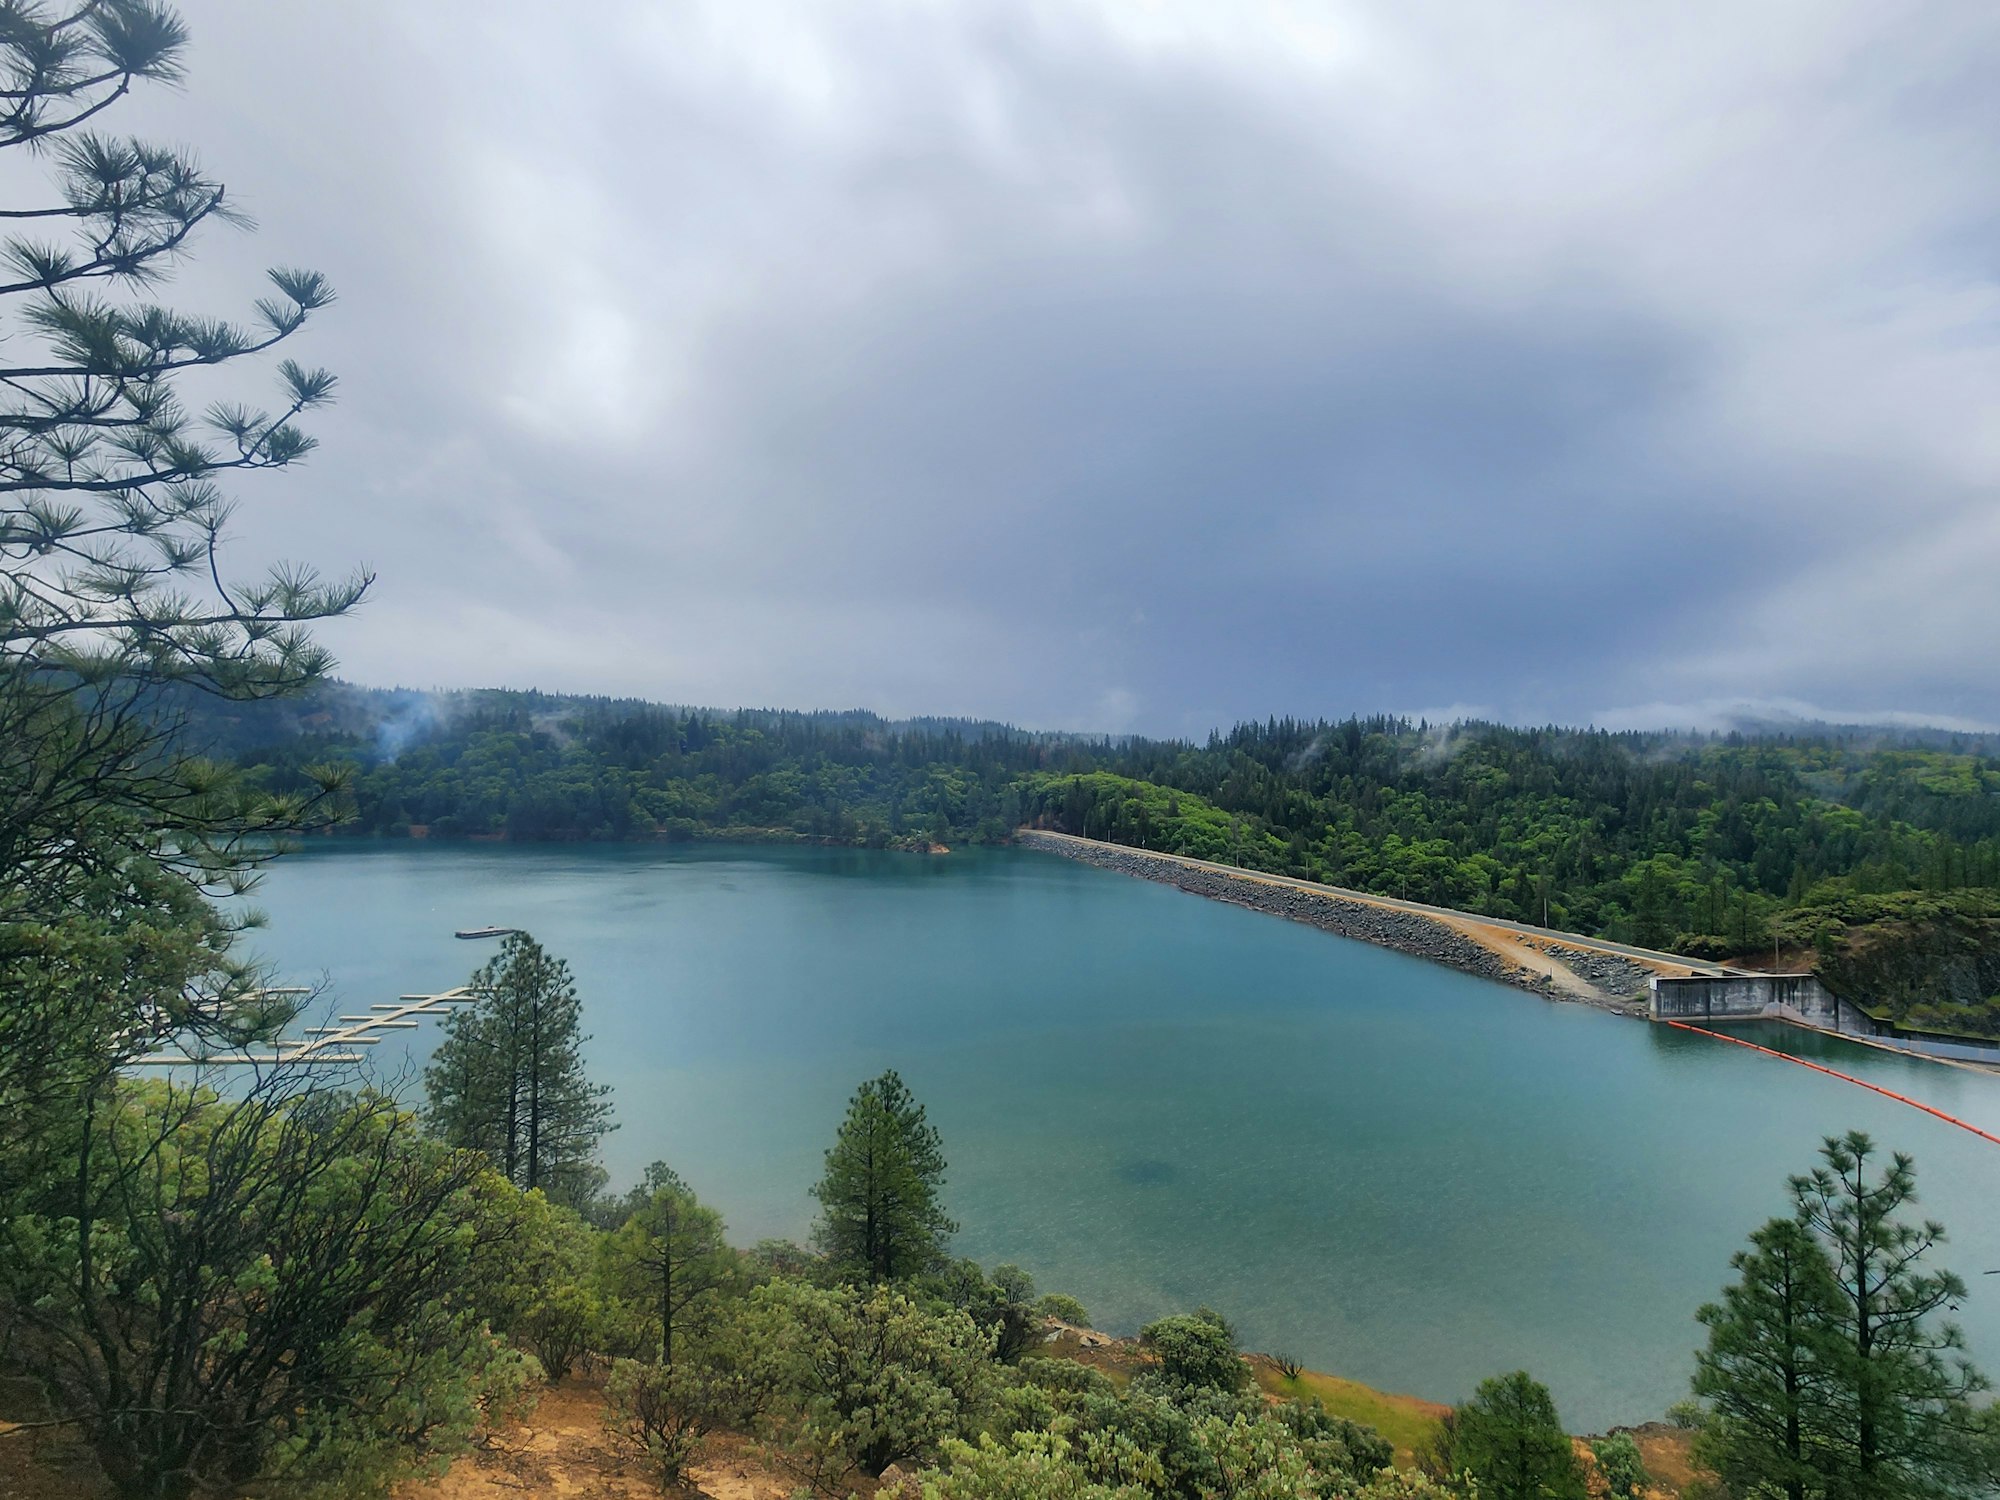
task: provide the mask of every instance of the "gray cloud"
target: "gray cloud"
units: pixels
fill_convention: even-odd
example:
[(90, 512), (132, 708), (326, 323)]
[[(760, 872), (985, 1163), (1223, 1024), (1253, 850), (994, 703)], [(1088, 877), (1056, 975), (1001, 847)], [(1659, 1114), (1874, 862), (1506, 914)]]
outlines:
[(1994, 241), (2000, 14), (1981, 4), (1489, 8), (1449, 4), (967, 3), (602, 5), (586, 30), (524, 6), (358, 0), (315, 8), (185, 0), (195, 39), (190, 89), (144, 99), (127, 120), (197, 144), (262, 221), (261, 234), (206, 242), (178, 295), (220, 309), (265, 260), (318, 264), (344, 292), (310, 347), (344, 379), (312, 465), (253, 494), (240, 553), (369, 560), (382, 575), (374, 602), (328, 636), (355, 678), (441, 685), (505, 682), (704, 700), (995, 714), (1037, 724), (1198, 732), (1235, 716), (1461, 702), (1528, 719), (1757, 701), (1873, 703), (1884, 713), (2000, 720), (1988, 645), (1999, 626), (2000, 304)]

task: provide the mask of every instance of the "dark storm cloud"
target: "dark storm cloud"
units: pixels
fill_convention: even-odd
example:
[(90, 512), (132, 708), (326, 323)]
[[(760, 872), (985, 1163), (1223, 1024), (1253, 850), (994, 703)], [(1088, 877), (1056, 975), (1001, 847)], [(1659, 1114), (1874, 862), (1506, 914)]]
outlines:
[(208, 242), (182, 294), (218, 307), (264, 259), (321, 265), (344, 293), (310, 348), (345, 381), (312, 466), (253, 495), (242, 552), (372, 561), (382, 576), (373, 604), (329, 639), (359, 679), (610, 689), (669, 699), (995, 714), (1040, 724), (1197, 731), (1236, 715), (1459, 706), (1523, 717), (1718, 718), (1743, 699), (2000, 720), (1986, 644), (2000, 624), (1994, 147), (2000, 24), (1984, 5), (1697, 7), (1118, 4), (608, 5), (588, 33), (508, 5), (278, 7), (191, 0), (192, 85), (134, 113), (202, 149), (263, 222), (256, 238)]

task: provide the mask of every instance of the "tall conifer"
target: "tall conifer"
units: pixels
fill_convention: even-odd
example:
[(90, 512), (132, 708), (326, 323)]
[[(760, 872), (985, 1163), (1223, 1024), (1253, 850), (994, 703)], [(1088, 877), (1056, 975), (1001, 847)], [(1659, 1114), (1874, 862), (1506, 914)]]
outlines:
[(945, 1257), (945, 1242), (957, 1227), (944, 1212), (940, 1198), (946, 1168), (940, 1138), (895, 1070), (863, 1084), (853, 1097), (834, 1146), (827, 1152), (825, 1174), (812, 1193), (823, 1209), (814, 1235), (819, 1248), (843, 1269), (877, 1284), (929, 1271)]
[(1587, 1484), (1571, 1440), (1562, 1427), (1549, 1390), (1524, 1370), (1481, 1381), (1473, 1398), (1456, 1408), (1452, 1437), (1452, 1469), (1473, 1476), (1478, 1494), (1491, 1500), (1587, 1500)]
[(1703, 1307), (1697, 1317), (1709, 1330), (1709, 1346), (1697, 1355), (1694, 1391), (1711, 1405), (1696, 1442), (1696, 1456), (1735, 1493), (1782, 1495), (1795, 1500), (1829, 1494), (1835, 1454), (1834, 1410), (1844, 1351), (1835, 1330), (1841, 1315), (1841, 1298), (1832, 1263), (1809, 1229), (1792, 1219), (1774, 1219), (1752, 1236), (1750, 1248), (1732, 1258), (1740, 1279), (1724, 1291), (1722, 1302)]
[(676, 1331), (696, 1321), (703, 1305), (730, 1280), (735, 1260), (727, 1245), (721, 1215), (701, 1202), (685, 1182), (662, 1162), (650, 1165), (641, 1191), (648, 1196), (605, 1244), (606, 1266), (621, 1289), (658, 1318), (660, 1365), (673, 1364)]
[(1928, 1253), (1946, 1240), (1945, 1228), (1938, 1221), (1908, 1222), (1900, 1214), (1916, 1201), (1916, 1172), (1911, 1157), (1895, 1152), (1878, 1178), (1869, 1180), (1877, 1148), (1865, 1133), (1851, 1132), (1823, 1143), (1823, 1166), (1791, 1182), (1800, 1223), (1817, 1232), (1832, 1262), (1841, 1299), (1831, 1331), (1842, 1345), (1841, 1382), (1834, 1404), (1842, 1495), (1864, 1500), (1989, 1493), (1991, 1457), (1986, 1430), (1969, 1399), (1988, 1387), (1984, 1377), (1963, 1357), (1964, 1339), (1958, 1325), (1942, 1320), (1968, 1296), (1964, 1281), (1948, 1271), (1925, 1268)]
[(1915, 1164), (1900, 1152), (1874, 1177), (1875, 1145), (1866, 1134), (1852, 1132), (1822, 1145), (1823, 1166), (1791, 1181), (1796, 1214), (1767, 1224), (1734, 1261), (1742, 1279), (1699, 1316), (1711, 1331), (1708, 1349), (1699, 1356), (1694, 1392), (1706, 1402), (1697, 1453), (1737, 1493), (1783, 1495), (1795, 1500), (1935, 1500), (1992, 1493), (1995, 1464), (1993, 1413), (1971, 1404), (1986, 1382), (1964, 1357), (1961, 1330), (1943, 1319), (1968, 1293), (1960, 1278), (1924, 1264), (1946, 1233), (1937, 1222), (1910, 1223), (1900, 1215), (1915, 1199)]
[(480, 1000), (452, 1014), (425, 1076), (431, 1131), (452, 1145), (484, 1151), (508, 1178), (525, 1189), (541, 1188), (553, 1200), (580, 1206), (601, 1186), (603, 1173), (594, 1160), (599, 1139), (613, 1128), (607, 1087), (590, 1084), (582, 1067), (581, 1003), (566, 962), (550, 955), (528, 934), (519, 931), (507, 937), (499, 954), (471, 977)]

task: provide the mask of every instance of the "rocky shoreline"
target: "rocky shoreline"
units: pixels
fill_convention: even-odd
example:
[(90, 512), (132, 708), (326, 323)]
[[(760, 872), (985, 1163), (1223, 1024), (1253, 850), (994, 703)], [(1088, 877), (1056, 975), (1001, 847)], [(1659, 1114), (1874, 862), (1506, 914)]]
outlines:
[(1017, 843), (1100, 867), (1174, 886), (1186, 892), (1303, 922), (1334, 934), (1379, 945), (1550, 998), (1558, 998), (1538, 976), (1506, 962), (1500, 956), (1435, 919), (1419, 914), (1256, 880), (1252, 871), (1240, 876), (1200, 868), (1145, 851), (1077, 842), (1024, 828), (1016, 836)]
[(1581, 948), (1553, 941), (1530, 938), (1526, 941), (1560, 962), (1573, 973), (1619, 1000), (1643, 1009), (1647, 1002), (1650, 983), (1655, 971), (1633, 960), (1599, 950)]

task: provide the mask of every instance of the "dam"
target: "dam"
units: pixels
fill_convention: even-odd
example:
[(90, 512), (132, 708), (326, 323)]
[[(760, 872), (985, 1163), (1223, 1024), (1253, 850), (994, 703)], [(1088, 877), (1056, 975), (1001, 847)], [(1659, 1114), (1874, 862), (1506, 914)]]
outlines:
[(1651, 1019), (1705, 1025), (1745, 1021), (1778, 1020), (1906, 1052), (1950, 1060), (2000, 1066), (2000, 1044), (1924, 1032), (1879, 1021), (1858, 1005), (1834, 993), (1813, 974), (1731, 974), (1652, 977), (1647, 1011)]

